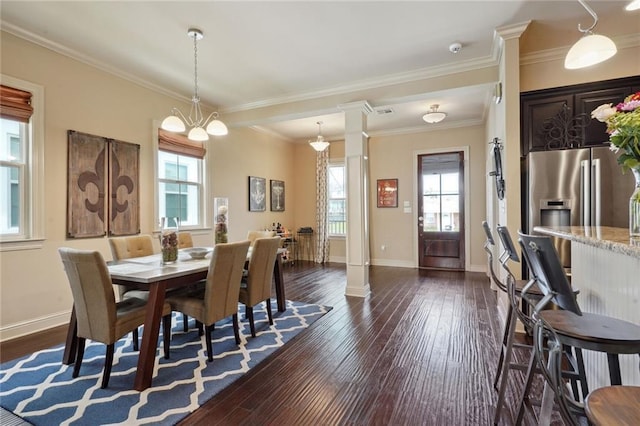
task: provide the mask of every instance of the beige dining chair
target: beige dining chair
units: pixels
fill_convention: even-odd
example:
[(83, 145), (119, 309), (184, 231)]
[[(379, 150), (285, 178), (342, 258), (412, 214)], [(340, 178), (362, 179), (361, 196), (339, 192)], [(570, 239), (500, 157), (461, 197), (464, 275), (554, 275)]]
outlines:
[(193, 247), (193, 241), (191, 233), (189, 232), (180, 231), (178, 234), (178, 248), (180, 249)]
[[(119, 237), (113, 237), (108, 239), (113, 259), (116, 260), (121, 260), (152, 255), (154, 254), (153, 239), (149, 234), (139, 235)], [(117, 285), (118, 292), (120, 300), (124, 300), (128, 298), (136, 298), (144, 300), (148, 300), (149, 294), (147, 290), (131, 290), (123, 286)], [(138, 329), (133, 330), (134, 349), (138, 351)]]
[[(107, 345), (101, 388), (107, 388), (114, 356), (115, 342), (128, 333), (135, 330), (144, 323), (146, 312), (146, 300), (131, 297), (116, 303), (113, 287), (108, 269), (103, 257), (98, 251), (80, 250), (62, 247), (58, 249), (70, 285), (73, 297), (77, 323), (77, 353), (72, 378), (78, 377), (83, 358), (86, 338)], [(166, 302), (163, 307), (163, 330), (164, 350), (165, 358), (169, 358), (169, 346), (171, 331), (171, 306)]]
[(253, 307), (260, 302), (265, 301), (268, 315), (269, 324), (273, 325), (273, 320), (270, 300), (274, 266), (280, 242), (280, 237), (272, 237), (270, 238), (258, 238), (254, 241), (254, 245), (250, 259), (247, 273), (240, 287), (239, 297), (239, 301), (245, 305), (246, 316), (249, 321), (252, 338), (256, 336)]
[(247, 234), (247, 238), (250, 242), (252, 248), (253, 247), (256, 239), (259, 238), (266, 238), (275, 237), (276, 235), (276, 231), (266, 231), (250, 230)]
[(177, 292), (168, 296), (166, 300), (171, 306), (172, 310), (191, 316), (205, 326), (205, 337), (208, 359), (209, 363), (213, 361), (212, 340), (212, 332), (216, 321), (232, 316), (233, 326), (236, 343), (240, 343), (238, 320), (237, 316), (238, 304), (238, 298), (244, 263), (246, 259), (250, 243), (247, 239), (246, 241), (216, 244), (212, 252), (204, 290), (197, 290), (191, 293), (187, 292)]

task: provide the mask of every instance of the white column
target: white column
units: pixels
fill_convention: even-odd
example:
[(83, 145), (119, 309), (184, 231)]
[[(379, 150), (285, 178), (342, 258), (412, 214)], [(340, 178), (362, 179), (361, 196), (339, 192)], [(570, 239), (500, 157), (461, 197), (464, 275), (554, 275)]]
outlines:
[(345, 162), (347, 221), (346, 253), (347, 261), (347, 282), (345, 293), (348, 296), (366, 297), (370, 292), (369, 277), (370, 254), (369, 249), (369, 211), (368, 140), (366, 132), (366, 116), (374, 110), (366, 101), (359, 101), (338, 106), (345, 114)]

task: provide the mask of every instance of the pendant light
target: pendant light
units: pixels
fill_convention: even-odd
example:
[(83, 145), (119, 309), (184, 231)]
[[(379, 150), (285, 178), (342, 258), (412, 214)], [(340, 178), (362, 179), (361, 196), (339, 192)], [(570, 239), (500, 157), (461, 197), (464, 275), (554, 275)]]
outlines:
[(222, 136), (228, 134), (228, 130), (225, 124), (218, 119), (218, 112), (213, 112), (205, 119), (201, 110), (200, 100), (198, 92), (197, 53), (197, 41), (203, 39), (204, 36), (201, 30), (194, 28), (190, 28), (187, 33), (189, 37), (193, 38), (194, 44), (194, 93), (189, 116), (185, 117), (183, 113), (177, 108), (172, 108), (170, 115), (164, 119), (161, 125), (162, 129), (172, 132), (184, 132), (186, 128), (185, 124), (191, 128), (188, 134), (188, 139), (196, 141), (207, 141), (210, 137), (207, 135)]
[(330, 144), (329, 142), (324, 140), (323, 136), (321, 134), (321, 126), (323, 122), (322, 121), (318, 121), (317, 123), (319, 128), (318, 133), (316, 140), (310, 140), (309, 143), (314, 149), (315, 150), (319, 152), (324, 151)]
[(577, 0), (594, 19), (593, 25), (587, 29), (583, 29), (579, 23), (578, 27), (579, 31), (583, 33), (583, 37), (574, 44), (566, 55), (564, 65), (566, 69), (578, 69), (583, 68), (600, 63), (610, 58), (616, 54), (617, 50), (615, 43), (609, 38), (602, 35), (594, 34), (593, 30), (597, 24), (598, 18), (595, 12), (586, 4), (584, 0)]
[(447, 115), (446, 113), (438, 111), (439, 105), (435, 104), (430, 106), (430, 112), (426, 113), (423, 117), (423, 120), (428, 123), (432, 124), (441, 122)]

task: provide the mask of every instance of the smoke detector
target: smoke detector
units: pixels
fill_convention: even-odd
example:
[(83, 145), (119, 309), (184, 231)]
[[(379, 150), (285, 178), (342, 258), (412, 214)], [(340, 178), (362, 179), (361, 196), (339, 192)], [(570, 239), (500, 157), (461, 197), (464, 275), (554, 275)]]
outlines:
[(453, 42), (449, 47), (449, 51), (452, 53), (457, 54), (462, 48), (462, 47), (461, 43), (457, 42)]

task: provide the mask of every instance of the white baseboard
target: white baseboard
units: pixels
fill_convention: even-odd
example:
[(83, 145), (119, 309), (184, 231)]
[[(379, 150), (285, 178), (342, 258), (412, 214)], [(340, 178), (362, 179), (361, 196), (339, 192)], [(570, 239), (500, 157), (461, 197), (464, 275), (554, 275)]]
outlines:
[(2, 342), (58, 326), (68, 324), (71, 313), (71, 311), (69, 310), (42, 317), (36, 318), (22, 322), (0, 327), (0, 340)]
[(371, 259), (371, 265), (378, 266), (403, 267), (401, 268), (414, 268), (416, 267), (413, 261), (394, 260), (384, 259)]
[(487, 269), (486, 265), (482, 264), (478, 265), (469, 265), (469, 268), (466, 270), (469, 272), (484, 272), (485, 274), (487, 273)]

